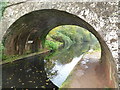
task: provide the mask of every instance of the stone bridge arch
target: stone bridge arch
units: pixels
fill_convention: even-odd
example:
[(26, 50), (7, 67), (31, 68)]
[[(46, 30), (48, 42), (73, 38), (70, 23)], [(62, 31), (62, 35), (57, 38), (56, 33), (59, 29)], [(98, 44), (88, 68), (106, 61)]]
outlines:
[[(114, 59), (106, 43), (97, 31), (88, 23), (82, 19), (75, 15), (71, 14), (67, 12), (54, 9), (42, 9), (44, 10), (39, 10), (28, 13), (21, 17), (16, 21), (12, 24), (6, 32), (3, 38), (3, 42), (5, 47), (6, 48), (5, 53), (9, 55), (18, 54), (23, 54), (25, 50), (26, 44), (26, 43), (28, 40), (32, 40), (33, 42), (32, 47), (31, 49), (36, 51), (41, 47), (42, 39), (44, 42), (44, 40), (46, 36), (49, 32), (49, 31), (58, 26), (63, 25), (76, 25), (84, 28), (88, 30), (95, 35), (99, 42), (101, 46), (102, 51), (101, 52), (101, 67), (105, 68), (103, 69), (107, 78), (109, 78), (109, 83), (113, 84), (114, 86), (111, 87), (118, 87), (117, 84), (117, 80), (116, 69)], [(39, 38), (41, 39), (38, 39)]]

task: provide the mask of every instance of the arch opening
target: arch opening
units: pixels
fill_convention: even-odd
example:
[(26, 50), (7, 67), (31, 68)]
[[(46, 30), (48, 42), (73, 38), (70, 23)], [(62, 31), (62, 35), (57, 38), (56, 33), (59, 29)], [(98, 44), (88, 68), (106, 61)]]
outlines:
[[(7, 31), (3, 38), (3, 44), (5, 48), (4, 53), (7, 55), (21, 55), (28, 51), (28, 53), (32, 51), (33, 52), (31, 53), (36, 52), (39, 50), (40, 47), (42, 49), (44, 45), (43, 44), (45, 43), (45, 39), (50, 30), (58, 26), (65, 25), (74, 25), (79, 26), (86, 29), (92, 33), (98, 40), (101, 46), (101, 66), (104, 73), (105, 71), (105, 76), (110, 84), (113, 86), (111, 87), (118, 87), (117, 84), (117, 76), (115, 72), (116, 69), (115, 66), (114, 60), (110, 51), (107, 45), (103, 39), (95, 29), (88, 23), (77, 16), (64, 11), (54, 10), (56, 9), (43, 9), (45, 10), (40, 10), (31, 12), (19, 18), (17, 21), (13, 23)], [(32, 21), (31, 19), (32, 17)]]
[[(87, 85), (87, 87), (92, 87), (89, 83), (84, 80), (82, 80), (86, 75), (89, 76), (87, 79), (93, 78), (97, 75), (95, 75), (88, 73), (87, 72), (92, 72), (93, 68), (95, 68), (97, 67), (96, 63), (98, 63), (99, 65), (101, 54), (101, 48), (99, 43), (95, 36), (87, 30), (78, 26), (72, 25), (64, 25), (56, 27), (49, 32), (46, 37), (45, 44), (45, 48), (54, 51), (51, 53), (46, 57), (45, 58), (45, 70), (47, 74), (47, 76), (55, 85), (59, 87), (63, 87), (65, 84), (65, 88), (71, 87), (75, 87), (69, 84), (68, 83), (66, 87), (66, 82), (73, 83), (74, 83), (75, 86), (75, 83), (77, 88), (84, 88), (82, 87), (77, 86), (78, 83), (76, 83), (75, 80), (77, 81), (79, 78), (79, 85), (80, 83), (82, 84), (84, 81), (84, 85), (81, 85), (82, 86)], [(98, 82), (96, 82), (95, 84), (94, 82), (94, 87), (95, 87)], [(95, 79), (91, 79), (95, 82), (97, 80)], [(95, 66), (91, 69), (89, 68), (92, 66)], [(75, 77), (73, 77), (77, 74), (79, 74)], [(70, 81), (66, 80), (68, 79), (72, 80)], [(102, 83), (104, 81), (98, 81)], [(78, 70), (78, 71), (76, 70), (77, 68)], [(86, 74), (84, 75), (85, 72)], [(94, 71), (93, 73), (95, 73)], [(81, 77), (81, 81), (80, 79)], [(75, 72), (72, 72), (73, 71)]]

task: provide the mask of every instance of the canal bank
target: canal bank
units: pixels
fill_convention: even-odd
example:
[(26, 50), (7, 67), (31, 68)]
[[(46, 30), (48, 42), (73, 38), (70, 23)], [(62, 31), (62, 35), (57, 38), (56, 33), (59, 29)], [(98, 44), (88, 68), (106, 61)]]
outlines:
[(66, 80), (62, 85), (60, 88), (60, 89), (65, 88), (69, 88), (67, 87), (72, 88), (112, 88), (115, 86), (110, 84), (109, 84), (107, 79), (105, 75), (102, 75), (106, 72), (103, 72), (102, 67), (100, 65), (100, 52), (92, 52), (90, 53), (89, 53), (83, 56), (82, 60), (79, 62), (78, 63), (74, 68), (72, 72), (71, 72)]
[(10, 88), (15, 88), (13, 89), (18, 88), (53, 88), (58, 89), (58, 87), (53, 84), (50, 80), (48, 77), (47, 79), (47, 77), (44, 65), (44, 60), (45, 54), (48, 54), (46, 53), (42, 54), (41, 54), (28, 57), (18, 60), (17, 60), (12, 63), (10, 63), (2, 64), (2, 87), (3, 89)]
[[(69, 74), (66, 70), (70, 72), (73, 71), (74, 66), (78, 63), (75, 61), (79, 61), (84, 53), (88, 51), (90, 46), (90, 44), (88, 43), (84, 43), (82, 44), (76, 44), (72, 45), (69, 49), (64, 48), (59, 50), (55, 52), (49, 52), (49, 51), (43, 54), (36, 55), (28, 57), (14, 61), (11, 63), (2, 64), (2, 83), (3, 81), (2, 86), (4, 88), (39, 88), (59, 88), (57, 84), (59, 83), (57, 82), (62, 82), (61, 84), (63, 83), (68, 76)], [(60, 75), (59, 71), (63, 71), (61, 70), (62, 68), (64, 72), (62, 72), (63, 75), (60, 80), (56, 80), (55, 82), (55, 78)], [(54, 67), (63, 67), (60, 69), (56, 68)], [(65, 79), (63, 73), (65, 73), (65, 75), (67, 75)], [(70, 66), (70, 68), (65, 68), (66, 66)]]
[(37, 52), (29, 54), (21, 55), (18, 56), (16, 55), (7, 59), (0, 62), (0, 65), (4, 64), (8, 64), (13, 62), (16, 61), (29, 58), (35, 56), (42, 54), (46, 54), (47, 53), (52, 52), (52, 50), (44, 50), (41, 52)]

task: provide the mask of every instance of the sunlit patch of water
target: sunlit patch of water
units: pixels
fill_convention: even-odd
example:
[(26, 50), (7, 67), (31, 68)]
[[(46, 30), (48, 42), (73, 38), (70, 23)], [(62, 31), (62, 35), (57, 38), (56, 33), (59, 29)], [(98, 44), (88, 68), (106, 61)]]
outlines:
[(55, 63), (55, 66), (53, 67), (51, 71), (54, 72), (58, 73), (55, 75), (49, 76), (50, 80), (57, 86), (60, 87), (62, 84), (66, 79), (75, 66), (81, 59), (83, 55), (81, 55), (78, 57), (73, 58), (73, 60), (71, 62), (64, 65), (60, 64), (57, 60)]

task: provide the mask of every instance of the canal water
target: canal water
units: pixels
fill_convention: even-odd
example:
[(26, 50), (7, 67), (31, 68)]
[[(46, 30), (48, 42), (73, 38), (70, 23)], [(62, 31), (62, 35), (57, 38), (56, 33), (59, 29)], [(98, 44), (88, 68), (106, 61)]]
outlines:
[(3, 64), (2, 67), (2, 87), (5, 88), (54, 88), (58, 89), (66, 79), (75, 66), (81, 59), (83, 54), (85, 53), (92, 48), (91, 44), (90, 44), (86, 42), (81, 44), (77, 43), (76, 43), (70, 46), (69, 48), (65, 49), (65, 48), (57, 50), (58, 51), (47, 53), (48, 54), (43, 54), (34, 56), (24, 59), (18, 60), (8, 64)]

